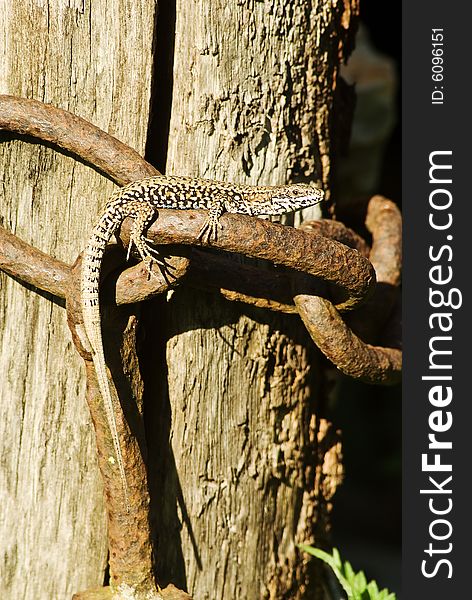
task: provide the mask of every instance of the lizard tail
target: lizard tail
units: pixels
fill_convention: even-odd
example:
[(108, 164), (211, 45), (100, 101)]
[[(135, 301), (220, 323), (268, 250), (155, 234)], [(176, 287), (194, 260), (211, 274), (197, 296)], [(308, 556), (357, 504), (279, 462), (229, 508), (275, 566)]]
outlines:
[(110, 204), (107, 211), (96, 225), (83, 256), (81, 280), (81, 299), (85, 330), (92, 350), (92, 357), (96, 373), (99, 389), (102, 396), (106, 415), (112, 438), (116, 460), (119, 470), (126, 507), (128, 511), (130, 507), (127, 481), (118, 433), (115, 415), (114, 404), (106, 367), (101, 329), (99, 298), (99, 281), (101, 264), (105, 250), (107, 244), (121, 220), (118, 215), (120, 207), (118, 202), (114, 204)]
[(124, 464), (115, 416), (114, 404), (110, 387), (104, 355), (101, 331), (100, 314), (99, 306), (92, 306), (84, 310), (84, 321), (87, 322), (86, 331), (93, 351), (92, 356), (100, 392), (102, 396), (106, 415), (112, 438), (113, 445), (122, 485), (125, 503), (128, 511), (130, 506), (128, 488)]

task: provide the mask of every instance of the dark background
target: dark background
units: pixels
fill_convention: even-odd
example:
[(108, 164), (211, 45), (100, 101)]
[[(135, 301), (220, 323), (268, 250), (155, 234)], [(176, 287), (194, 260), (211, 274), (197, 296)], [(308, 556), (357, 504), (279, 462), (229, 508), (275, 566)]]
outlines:
[[(338, 385), (335, 402), (330, 416), (333, 422), (342, 432), (345, 473), (344, 482), (334, 497), (333, 528), (333, 543), (339, 550), (343, 559), (351, 562), (355, 570), (364, 570), (368, 579), (375, 579), (380, 588), (387, 587), (399, 597), (401, 581), (402, 502), (401, 442), (402, 436), (401, 386), (385, 387), (365, 385), (343, 377)], [(397, 112), (397, 123), (385, 148), (377, 192), (401, 205), (402, 182), (401, 177), (401, 44), (402, 18), (400, 1), (387, 3), (376, 0), (361, 0), (361, 19), (368, 31), (371, 42), (375, 49), (395, 61), (398, 75)], [(359, 224), (342, 219), (346, 225), (354, 226)]]

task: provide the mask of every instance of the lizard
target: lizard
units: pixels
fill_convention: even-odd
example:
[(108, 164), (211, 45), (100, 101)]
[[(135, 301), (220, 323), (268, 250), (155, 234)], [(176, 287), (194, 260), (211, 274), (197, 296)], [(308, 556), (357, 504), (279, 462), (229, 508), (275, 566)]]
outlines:
[(133, 245), (152, 276), (151, 266), (153, 261), (158, 261), (157, 251), (150, 246), (144, 232), (157, 215), (159, 209), (207, 209), (208, 216), (199, 234), (199, 239), (216, 240), (220, 217), (225, 212), (259, 216), (276, 216), (315, 205), (323, 200), (324, 192), (311, 184), (299, 183), (277, 186), (260, 186), (240, 185), (196, 178), (159, 175), (132, 182), (116, 191), (111, 197), (104, 212), (95, 226), (83, 253), (80, 290), (84, 326), (90, 346), (99, 388), (103, 401), (121, 481), (127, 513), (130, 509), (128, 487), (116, 422), (114, 404), (106, 369), (100, 320), (99, 289), (100, 269), (106, 246), (125, 218), (130, 217), (134, 218), (128, 249), (128, 259)]

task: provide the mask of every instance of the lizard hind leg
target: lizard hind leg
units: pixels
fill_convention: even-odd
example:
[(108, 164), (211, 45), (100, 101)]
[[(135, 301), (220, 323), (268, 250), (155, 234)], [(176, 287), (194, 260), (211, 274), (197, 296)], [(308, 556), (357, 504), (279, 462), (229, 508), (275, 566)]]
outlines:
[(128, 248), (127, 259), (134, 244), (150, 275), (154, 275), (152, 268), (153, 262), (165, 267), (166, 263), (157, 250), (151, 247), (147, 238), (145, 237), (144, 232), (148, 227), (156, 215), (156, 210), (149, 204), (144, 203), (139, 205), (133, 224), (130, 235), (130, 242)]

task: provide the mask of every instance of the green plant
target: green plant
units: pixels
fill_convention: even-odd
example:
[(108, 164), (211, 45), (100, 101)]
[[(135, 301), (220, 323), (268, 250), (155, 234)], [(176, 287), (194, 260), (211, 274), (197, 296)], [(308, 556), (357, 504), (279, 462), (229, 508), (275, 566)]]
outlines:
[(340, 583), (346, 593), (349, 600), (396, 600), (395, 593), (390, 593), (387, 589), (379, 590), (376, 582), (372, 581), (368, 583), (366, 577), (362, 571), (355, 573), (351, 565), (348, 561), (342, 562), (339, 552), (335, 547), (333, 550), (333, 555), (329, 554), (322, 550), (307, 545), (299, 544), (298, 547), (302, 550), (322, 560), (331, 567)]

